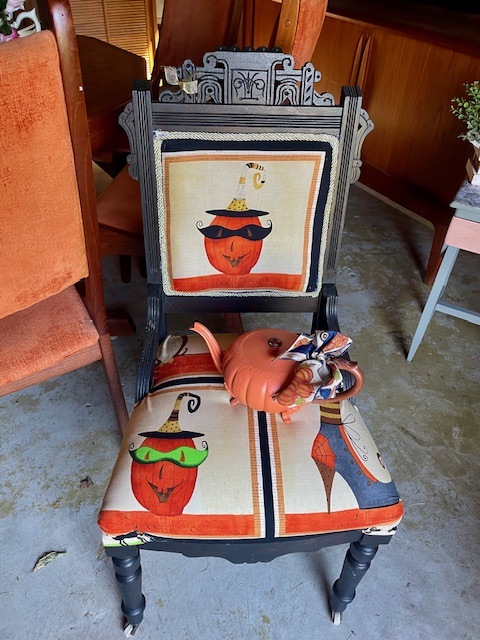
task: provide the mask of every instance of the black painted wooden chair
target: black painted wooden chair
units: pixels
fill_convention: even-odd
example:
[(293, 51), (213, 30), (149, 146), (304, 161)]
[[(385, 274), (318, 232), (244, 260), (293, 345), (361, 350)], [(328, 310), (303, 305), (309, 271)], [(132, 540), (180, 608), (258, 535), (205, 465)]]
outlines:
[[(330, 602), (334, 623), (338, 623), (379, 546), (390, 541), (404, 512), (396, 488), (356, 407), (348, 400), (306, 405), (286, 425), (278, 414), (269, 414), (232, 403), (202, 337), (195, 335), (166, 336), (168, 312), (313, 312), (312, 330), (337, 331), (335, 274), (349, 186), (359, 175), (361, 142), (372, 126), (357, 87), (344, 87), (342, 105), (335, 105), (330, 94), (316, 94), (313, 83), (320, 78), (310, 63), (294, 71), (292, 58), (279, 52), (218, 51), (204, 56), (204, 67), (195, 69), (188, 61), (179, 71), (180, 81), (189, 75), (194, 93), (162, 93), (161, 102), (152, 102), (148, 84), (139, 85), (121, 119), (131, 141), (130, 171), (140, 182), (144, 222), (148, 281), (148, 317), (138, 379), (137, 400), (99, 517), (106, 553), (112, 557), (123, 600), (127, 636), (142, 620), (145, 603), (141, 590), (140, 550), (149, 549), (182, 553), (188, 556), (222, 556), (233, 562), (261, 562), (292, 551), (313, 551), (327, 546), (351, 543), (340, 578), (334, 584)], [(225, 334), (218, 338), (224, 349), (234, 338)]]

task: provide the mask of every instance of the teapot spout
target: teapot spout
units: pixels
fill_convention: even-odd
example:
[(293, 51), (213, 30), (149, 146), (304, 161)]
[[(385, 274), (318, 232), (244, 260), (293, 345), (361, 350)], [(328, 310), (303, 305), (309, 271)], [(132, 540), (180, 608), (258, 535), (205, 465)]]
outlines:
[(223, 371), (222, 366), (222, 352), (218, 343), (214, 336), (207, 327), (200, 323), (194, 322), (193, 326), (190, 327), (190, 330), (194, 331), (203, 337), (206, 343), (211, 355), (214, 362), (215, 366), (220, 373), (224, 372)]

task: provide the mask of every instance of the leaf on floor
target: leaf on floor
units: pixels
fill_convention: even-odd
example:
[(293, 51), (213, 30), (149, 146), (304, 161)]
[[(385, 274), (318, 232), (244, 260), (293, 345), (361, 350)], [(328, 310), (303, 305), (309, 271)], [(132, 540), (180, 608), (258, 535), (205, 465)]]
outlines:
[(33, 573), (34, 572), (44, 567), (54, 560), (56, 557), (64, 555), (68, 552), (64, 551), (49, 551), (41, 555), (38, 559), (33, 569)]

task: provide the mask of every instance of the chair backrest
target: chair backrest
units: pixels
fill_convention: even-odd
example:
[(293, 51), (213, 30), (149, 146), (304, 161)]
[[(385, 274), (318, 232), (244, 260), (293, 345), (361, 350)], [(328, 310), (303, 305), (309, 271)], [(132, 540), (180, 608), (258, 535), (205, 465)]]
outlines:
[(2, 293), (0, 305), (0, 317), (22, 310), (64, 289), (88, 275), (88, 269), (77, 181), (56, 42), (52, 32), (44, 31), (25, 38), (13, 40), (1, 45), (0, 109), (3, 124), (0, 128), (0, 174), (2, 178), (2, 209), (0, 265), (2, 276)]
[(244, 0), (243, 25), (243, 46), (260, 46), (279, 47), (285, 53), (291, 54), (295, 61), (295, 67), (300, 68), (307, 62), (312, 60), (313, 55), (323, 24), (327, 8), (328, 0), (264, 0), (260, 3), (253, 0)]
[(2, 117), (0, 132), (0, 170), (2, 189), (2, 206), (0, 268), (2, 275), (1, 317), (28, 307), (84, 279), (84, 301), (100, 333), (107, 331), (101, 281), (101, 268), (98, 247), (98, 225), (96, 217), (96, 199), (83, 86), (72, 18), (67, 0), (47, 0), (39, 5), (43, 31), (2, 44), (0, 50), (0, 106)]
[[(121, 119), (131, 141), (130, 172), (140, 179), (151, 311), (156, 315), (148, 320), (158, 330), (148, 350), (165, 334), (165, 312), (202, 311), (222, 312), (271, 311), (310, 311), (320, 318), (325, 288), (334, 287), (340, 242), (350, 183), (359, 177), (361, 142), (373, 125), (362, 107), (358, 87), (344, 87), (342, 104), (336, 106), (331, 94), (317, 94), (313, 85), (321, 76), (309, 62), (300, 70), (293, 70), (293, 58), (278, 52), (218, 51), (204, 56), (204, 66), (197, 68), (187, 60), (180, 72), (179, 84), (185, 76), (193, 80), (188, 89), (194, 93), (164, 92), (158, 101), (152, 103), (148, 85), (138, 86)], [(139, 397), (147, 391), (150, 371), (140, 373)], [(151, 352), (148, 361), (147, 370), (153, 364)]]

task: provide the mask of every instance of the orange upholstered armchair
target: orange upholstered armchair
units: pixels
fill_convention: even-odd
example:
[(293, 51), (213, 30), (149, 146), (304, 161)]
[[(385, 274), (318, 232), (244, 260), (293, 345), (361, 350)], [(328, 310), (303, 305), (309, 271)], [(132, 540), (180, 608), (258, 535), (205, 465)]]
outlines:
[(127, 412), (106, 320), (100, 266), (94, 186), (85, 107), (77, 52), (73, 32), (69, 4), (62, 0), (48, 0), (47, 5), (52, 29), (0, 44), (0, 110), (2, 121), (0, 132), (0, 277), (0, 395), (4, 395), (99, 360), (103, 363), (118, 423), (121, 428), (126, 424)]

